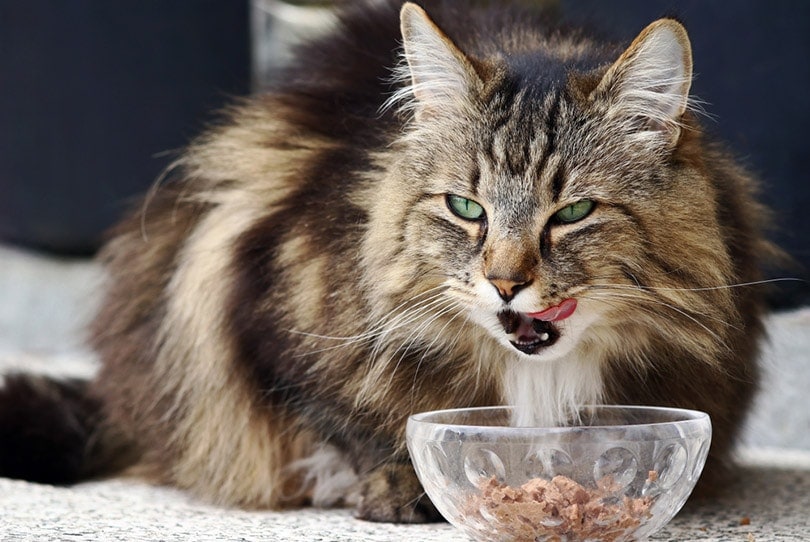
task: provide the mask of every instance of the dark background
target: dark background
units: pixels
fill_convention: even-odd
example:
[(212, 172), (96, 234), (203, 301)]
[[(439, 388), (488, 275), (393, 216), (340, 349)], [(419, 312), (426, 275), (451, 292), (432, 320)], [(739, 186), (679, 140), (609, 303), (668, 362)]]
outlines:
[(96, 251), (103, 231), (132, 204), (133, 196), (145, 191), (172, 159), (172, 154), (203, 128), (212, 110), (223, 106), (231, 96), (249, 92), (249, 58), (248, 3), (237, 0), (0, 0), (0, 239), (64, 254), (87, 255)]
[[(249, 6), (246, 0), (0, 0), (0, 240), (64, 255), (90, 255), (98, 248), (103, 232), (131, 203), (134, 196), (146, 190), (172, 159), (172, 154), (203, 128), (212, 111), (250, 90)], [(763, 200), (774, 209), (779, 228), (773, 236), (803, 267), (770, 271), (772, 276), (808, 277), (810, 262), (810, 160), (804, 131), (810, 124), (808, 102), (810, 39), (810, 3), (800, 0), (722, 2), (717, 0), (562, 0), (561, 12), (569, 21), (586, 22), (628, 41), (657, 16), (676, 15), (685, 23), (692, 39), (696, 76), (692, 93), (707, 103), (706, 128), (730, 144), (737, 156), (764, 180)], [(771, 297), (777, 307), (810, 302), (808, 283), (784, 283)]]

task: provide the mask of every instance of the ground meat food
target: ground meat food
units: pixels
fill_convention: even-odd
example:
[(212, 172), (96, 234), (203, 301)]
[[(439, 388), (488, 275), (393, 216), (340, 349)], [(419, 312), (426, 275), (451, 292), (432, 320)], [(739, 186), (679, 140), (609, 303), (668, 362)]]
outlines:
[(531, 479), (519, 487), (511, 487), (500, 482), (493, 476), (480, 484), (480, 493), (469, 500), (465, 513), (479, 516), (483, 521), (496, 524), (499, 532), (516, 542), (543, 540), (551, 541), (595, 539), (605, 542), (614, 542), (640, 525), (641, 521), (649, 517), (651, 502), (648, 498), (615, 497), (615, 486), (610, 479), (602, 479), (595, 488), (590, 489), (565, 476), (556, 476), (551, 481), (540, 478)]

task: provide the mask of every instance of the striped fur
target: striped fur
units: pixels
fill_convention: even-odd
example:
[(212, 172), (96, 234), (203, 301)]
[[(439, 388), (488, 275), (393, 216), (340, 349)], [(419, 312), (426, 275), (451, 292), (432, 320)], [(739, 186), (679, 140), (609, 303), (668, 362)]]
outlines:
[[(425, 1), (423, 7), (391, 1), (347, 11), (336, 33), (300, 48), (293, 65), (272, 90), (238, 104), (187, 149), (167, 178), (117, 230), (102, 254), (111, 275), (108, 293), (92, 332), (105, 366), (89, 392), (103, 405), (99, 430), (128, 443), (134, 458), (129, 472), (187, 489), (220, 504), (250, 507), (356, 503), (360, 518), (416, 522), (436, 517), (409, 468), (403, 437), (407, 414), (431, 409), (517, 402), (520, 423), (560, 423), (583, 403), (599, 401), (683, 406), (709, 411), (716, 427), (709, 476), (720, 471), (755, 390), (757, 343), (762, 333), (759, 290), (735, 285), (757, 281), (759, 260), (772, 251), (761, 235), (763, 213), (755, 199), (755, 182), (702, 134), (690, 104), (691, 52), (684, 28), (674, 20), (655, 21), (628, 47), (597, 43), (580, 31), (553, 26), (546, 13), (505, 6), (475, 7), (473, 2)], [(524, 317), (573, 297), (579, 302), (571, 318), (543, 327), (522, 350), (511, 344)], [(467, 221), (448, 207), (448, 193), (479, 203), (485, 218)], [(560, 210), (583, 199), (596, 202), (588, 216), (570, 223), (555, 218)]]

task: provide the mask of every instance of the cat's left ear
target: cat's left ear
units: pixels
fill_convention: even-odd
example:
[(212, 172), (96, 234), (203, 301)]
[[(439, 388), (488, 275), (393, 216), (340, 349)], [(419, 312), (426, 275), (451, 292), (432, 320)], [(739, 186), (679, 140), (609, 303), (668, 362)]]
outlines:
[(474, 68), (466, 56), (438, 26), (432, 21), (424, 10), (415, 4), (408, 2), (401, 8), (400, 19), (404, 50), (411, 84), (406, 90), (409, 95), (417, 120), (443, 115), (455, 116), (462, 111), (471, 94), (480, 86), (481, 81)]
[(664, 137), (668, 145), (675, 146), (680, 136), (681, 118), (687, 108), (692, 76), (692, 56), (690, 42), (685, 28), (674, 19), (659, 19), (644, 29), (621, 56), (608, 70), (593, 93), (598, 96), (606, 96), (610, 103), (608, 115), (612, 117), (616, 116), (634, 123), (636, 134), (643, 136)]

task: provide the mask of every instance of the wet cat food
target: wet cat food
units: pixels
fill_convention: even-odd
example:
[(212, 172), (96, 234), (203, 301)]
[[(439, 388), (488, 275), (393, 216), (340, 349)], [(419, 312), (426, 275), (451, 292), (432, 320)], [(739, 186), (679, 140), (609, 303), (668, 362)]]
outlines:
[[(594, 488), (588, 488), (565, 476), (557, 476), (550, 480), (539, 478), (532, 479), (517, 488), (503, 484), (493, 476), (480, 484), (481, 493), (471, 498), (467, 504), (467, 513), (479, 515), (483, 521), (497, 525), (498, 531), (510, 540), (521, 542), (576, 540), (596, 540), (610, 542), (618, 540), (650, 516), (651, 501), (647, 497), (635, 498), (617, 495), (616, 488), (610, 479), (604, 479)], [(650, 478), (658, 475), (651, 470)]]

